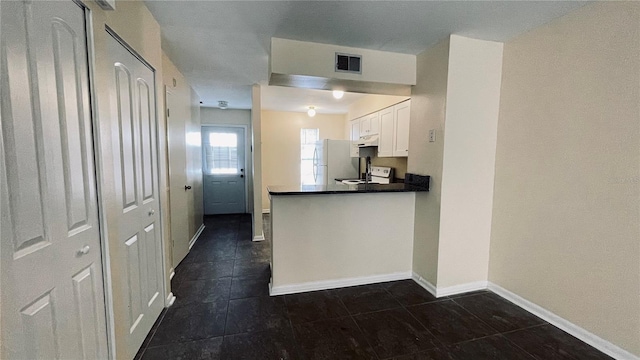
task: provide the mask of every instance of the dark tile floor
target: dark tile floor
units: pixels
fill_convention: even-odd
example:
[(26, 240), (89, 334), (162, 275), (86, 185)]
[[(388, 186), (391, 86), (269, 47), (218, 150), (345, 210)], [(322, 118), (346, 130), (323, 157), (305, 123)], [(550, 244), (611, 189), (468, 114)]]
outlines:
[(247, 215), (206, 217), (206, 228), (191, 252), (178, 267), (171, 287), (177, 298), (176, 303), (162, 314), (136, 357), (144, 359), (385, 359), (412, 360), (443, 359), (463, 360), (468, 359), (611, 359), (595, 349), (492, 293), (485, 291), (437, 299), (411, 280), (273, 297), (268, 296), (270, 242), (268, 225), (265, 229), (266, 242), (251, 242), (251, 217)]

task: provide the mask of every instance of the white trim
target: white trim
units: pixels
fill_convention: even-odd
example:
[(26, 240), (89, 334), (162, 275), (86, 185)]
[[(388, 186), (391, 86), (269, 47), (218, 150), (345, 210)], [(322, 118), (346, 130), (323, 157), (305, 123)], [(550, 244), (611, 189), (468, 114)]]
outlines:
[(103, 189), (102, 185), (104, 178), (104, 171), (102, 151), (101, 152), (102, 138), (99, 118), (98, 97), (95, 84), (96, 80), (96, 59), (94, 26), (93, 11), (83, 4), (81, 4), (85, 18), (85, 31), (88, 68), (89, 88), (91, 105), (92, 138), (94, 154), (94, 166), (96, 185), (96, 192), (100, 231), (100, 244), (102, 256), (103, 288), (105, 303), (106, 317), (107, 353), (108, 359), (116, 359), (116, 350), (115, 319), (113, 293), (113, 285), (110, 265), (111, 261), (109, 247), (109, 240)]
[(260, 235), (258, 235), (254, 236), (253, 240), (251, 240), (255, 242), (259, 241), (263, 241), (265, 240), (264, 233), (265, 232), (261, 232)]
[(269, 285), (269, 290), (271, 296), (297, 293), (328, 289), (332, 289), (352, 286), (363, 285), (383, 282), (410, 279), (412, 274), (409, 270), (408, 272), (399, 272), (387, 274), (349, 278), (319, 281), (303, 283), (288, 285), (273, 287), (271, 283)]
[(262, 209), (262, 214), (270, 214), (270, 209), (268, 208), (266, 209)]
[(488, 281), (478, 281), (476, 282), (456, 285), (443, 288), (436, 288), (437, 297), (441, 297), (460, 294), (479, 290), (483, 290), (487, 289)]
[(415, 272), (412, 273), (412, 278), (417, 284), (421, 286), (425, 289), (435, 297), (436, 297), (437, 291), (436, 287), (431, 283), (427, 280), (419, 275)]
[(169, 280), (172, 280), (175, 275), (175, 271), (173, 267), (170, 270)]
[(640, 357), (633, 354), (602, 338), (567, 320), (544, 308), (492, 282), (488, 282), (488, 289), (500, 296), (535, 315), (575, 337), (599, 350), (608, 355), (616, 359), (640, 360)]
[(189, 251), (194, 246), (199, 237), (203, 231), (205, 227), (205, 226), (203, 223), (198, 230), (189, 242)]
[(166, 299), (165, 306), (165, 308), (167, 308), (173, 305), (176, 299), (176, 296), (171, 292), (170, 292)]

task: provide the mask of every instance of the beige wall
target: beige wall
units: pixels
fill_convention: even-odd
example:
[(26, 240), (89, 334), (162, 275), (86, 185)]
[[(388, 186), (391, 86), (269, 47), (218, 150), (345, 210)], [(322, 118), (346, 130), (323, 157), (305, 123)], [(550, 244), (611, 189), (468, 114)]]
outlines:
[(266, 187), (270, 185), (300, 185), (300, 129), (305, 128), (319, 128), (319, 139), (349, 139), (344, 134), (345, 115), (334, 115), (318, 114), (312, 118), (305, 113), (262, 111), (262, 160), (263, 164), (262, 181), (262, 209), (270, 209), (268, 194)]
[(589, 5), (505, 44), (502, 89), (496, 159), (495, 186), (489, 280), (537, 304), (640, 357), (640, 146), (640, 2), (608, 2)]
[[(441, 198), (444, 139), (443, 133), (444, 129), (448, 66), (449, 62), (449, 37), (417, 56), (417, 84), (413, 88), (411, 96), (411, 109), (409, 155), (407, 162), (407, 172), (431, 176), (430, 191), (427, 193), (417, 193), (416, 200), (415, 223), (413, 257), (413, 272), (435, 285), (437, 281), (438, 257), (438, 247), (440, 224), (440, 210)], [(428, 142), (428, 129), (436, 129), (437, 135), (437, 142)]]
[[(121, 359), (133, 358), (134, 354), (127, 353), (128, 311), (126, 304), (126, 289), (124, 269), (112, 259), (124, 258), (125, 254), (119, 253), (118, 236), (121, 212), (118, 205), (114, 171), (114, 162), (112, 144), (112, 127), (116, 126), (112, 120), (116, 118), (111, 112), (109, 104), (109, 84), (113, 70), (108, 61), (107, 41), (108, 36), (105, 30), (105, 24), (110, 27), (154, 68), (156, 73), (156, 94), (163, 94), (162, 77), (162, 56), (160, 27), (146, 7), (141, 1), (118, 1), (116, 11), (104, 11), (93, 1), (83, 0), (85, 4), (91, 11), (93, 29), (94, 67), (94, 86), (96, 93), (95, 103), (96, 107), (96, 122), (99, 126), (96, 131), (98, 137), (99, 159), (97, 163), (99, 169), (100, 195), (103, 215), (106, 220), (106, 228), (101, 230), (108, 238), (110, 256), (112, 260), (111, 272), (113, 305), (115, 326), (113, 330), (115, 336), (116, 358)], [(167, 198), (165, 192), (160, 192), (165, 253), (170, 254), (170, 245), (168, 241), (168, 227)], [(165, 130), (163, 121), (158, 121), (159, 131), (159, 159), (165, 159)], [(166, 167), (164, 161), (159, 161), (159, 187), (163, 190), (166, 186)], [(162, 295), (165, 299), (170, 289), (169, 279), (170, 257), (167, 255), (165, 281), (167, 293)], [(157, 112), (159, 120), (164, 108), (164, 100), (162, 96), (157, 96)]]
[(501, 85), (503, 44), (452, 35), (450, 39), (445, 124), (444, 135), (438, 140), (444, 142), (442, 177), (437, 287), (442, 288), (476, 282), (486, 282), (488, 278), (489, 255), (497, 128)]

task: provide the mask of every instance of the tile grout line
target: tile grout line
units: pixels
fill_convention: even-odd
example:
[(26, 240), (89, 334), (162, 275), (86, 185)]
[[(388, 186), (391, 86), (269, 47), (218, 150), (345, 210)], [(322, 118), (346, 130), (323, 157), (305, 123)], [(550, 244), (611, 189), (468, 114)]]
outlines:
[[(436, 347), (439, 348), (446, 347), (446, 345), (441, 341), (418, 319), (417, 319), (411, 311), (404, 304), (400, 303), (401, 307), (406, 311), (408, 312), (410, 316), (418, 322), (434, 339), (437, 343), (441, 345), (441, 346)], [(383, 289), (393, 297), (393, 294), (386, 288)], [(431, 302), (426, 302), (424, 303), (412, 305), (410, 306), (416, 306), (426, 304)], [(407, 356), (419, 353), (422, 351), (417, 351), (417, 352), (409, 354)], [(436, 302), (438, 301), (434, 301), (432, 302)]]
[(339, 294), (336, 293), (335, 296), (347, 311), (348, 316), (363, 336), (366, 342), (369, 346), (378, 360), (382, 359), (381, 358), (377, 352), (375, 350), (374, 346), (372, 346), (370, 341), (368, 340), (366, 335), (357, 322), (354, 317), (354, 316), (351, 311), (346, 305)]
[(304, 359), (304, 355), (303, 355), (297, 340), (295, 332), (289, 311), (287, 301), (286, 295), (282, 295), (283, 297), (283, 301), (285, 305), (285, 311), (287, 315), (288, 321), (289, 319), (289, 324), (292, 334), (294, 345), (294, 349), (298, 354), (301, 359)]

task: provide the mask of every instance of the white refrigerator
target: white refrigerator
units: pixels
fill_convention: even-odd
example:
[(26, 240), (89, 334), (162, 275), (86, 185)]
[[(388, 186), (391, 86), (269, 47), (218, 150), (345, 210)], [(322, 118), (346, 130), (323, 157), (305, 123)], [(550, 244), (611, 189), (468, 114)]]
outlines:
[(359, 158), (351, 158), (350, 151), (351, 140), (333, 140), (325, 139), (316, 143), (313, 161), (313, 174), (316, 185), (325, 185), (334, 183), (336, 178), (351, 179), (358, 178), (358, 166)]

